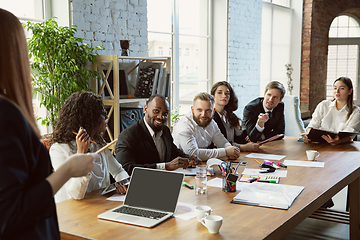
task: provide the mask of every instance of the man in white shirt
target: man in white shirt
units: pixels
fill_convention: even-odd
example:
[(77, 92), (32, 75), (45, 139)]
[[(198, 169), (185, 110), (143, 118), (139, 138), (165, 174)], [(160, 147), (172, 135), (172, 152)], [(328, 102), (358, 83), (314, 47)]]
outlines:
[(134, 167), (141, 167), (161, 169), (172, 170), (179, 168), (187, 168), (189, 165), (194, 166), (202, 162), (194, 156), (189, 156), (175, 146), (169, 129), (165, 124), (168, 117), (169, 109), (169, 105), (165, 98), (161, 95), (152, 95), (146, 103), (144, 110), (145, 116), (141, 119), (120, 133), (118, 141), (115, 148), (116, 158), (130, 175)]
[[(213, 158), (218, 158), (227, 157), (234, 160), (240, 156), (240, 148), (231, 145), (223, 135), (217, 125), (213, 120), (214, 106), (214, 99), (210, 94), (203, 92), (195, 96), (191, 110), (186, 116), (182, 117), (178, 123), (175, 126), (173, 130), (173, 136), (175, 145), (189, 155), (195, 155), (204, 161)], [(212, 142), (216, 145), (217, 149), (208, 149)]]

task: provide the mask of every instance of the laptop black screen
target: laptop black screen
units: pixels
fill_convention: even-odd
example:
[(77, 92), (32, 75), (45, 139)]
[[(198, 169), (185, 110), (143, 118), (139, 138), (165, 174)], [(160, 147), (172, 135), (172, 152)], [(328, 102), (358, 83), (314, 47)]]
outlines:
[(130, 184), (126, 196), (124, 204), (131, 206), (138, 207), (147, 208), (170, 212), (175, 212), (176, 206), (182, 183), (184, 175), (181, 173), (141, 168), (134, 168), (132, 174)]

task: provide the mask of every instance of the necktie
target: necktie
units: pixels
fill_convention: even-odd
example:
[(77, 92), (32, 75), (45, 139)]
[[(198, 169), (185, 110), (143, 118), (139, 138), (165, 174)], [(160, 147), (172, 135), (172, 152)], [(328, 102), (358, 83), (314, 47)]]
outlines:
[(267, 111), (269, 112), (266, 112), (269, 118), (271, 118), (272, 111), (271, 113), (271, 111)]

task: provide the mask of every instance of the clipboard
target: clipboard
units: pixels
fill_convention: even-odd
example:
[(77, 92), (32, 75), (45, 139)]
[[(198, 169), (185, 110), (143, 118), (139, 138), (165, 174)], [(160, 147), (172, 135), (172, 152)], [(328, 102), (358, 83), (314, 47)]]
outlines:
[(269, 142), (284, 136), (286, 134), (278, 134), (265, 140), (259, 143), (259, 145), (261, 145), (267, 142)]

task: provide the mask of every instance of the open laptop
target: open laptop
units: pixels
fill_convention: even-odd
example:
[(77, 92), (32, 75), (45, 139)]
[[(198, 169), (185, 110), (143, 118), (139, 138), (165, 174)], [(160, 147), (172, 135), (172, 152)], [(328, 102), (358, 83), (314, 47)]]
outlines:
[[(146, 227), (152, 227), (162, 222), (173, 215), (176, 210), (177, 203), (183, 180), (185, 174), (175, 172), (136, 167), (133, 170), (129, 186), (125, 198), (124, 204), (99, 215), (98, 218), (103, 219), (120, 222)], [(147, 217), (142, 216), (147, 214)]]

